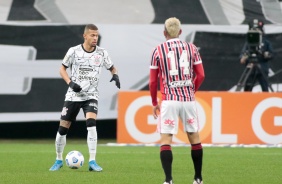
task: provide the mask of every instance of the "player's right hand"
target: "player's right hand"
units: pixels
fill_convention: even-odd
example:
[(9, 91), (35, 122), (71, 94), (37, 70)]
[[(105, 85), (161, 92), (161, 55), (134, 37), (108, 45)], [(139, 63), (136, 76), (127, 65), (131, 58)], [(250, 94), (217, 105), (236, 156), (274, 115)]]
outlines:
[(157, 119), (158, 118), (158, 114), (160, 111), (160, 106), (158, 105), (154, 106), (153, 107), (153, 113), (154, 119)]
[(72, 81), (70, 81), (69, 86), (69, 87), (73, 89), (74, 92), (80, 92), (82, 90), (81, 86)]

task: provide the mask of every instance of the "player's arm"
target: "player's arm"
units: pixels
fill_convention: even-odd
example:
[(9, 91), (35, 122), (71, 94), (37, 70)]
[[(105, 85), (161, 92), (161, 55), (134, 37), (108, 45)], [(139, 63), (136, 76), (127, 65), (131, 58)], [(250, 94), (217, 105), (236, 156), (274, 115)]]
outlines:
[(60, 74), (61, 76), (68, 85), (71, 81), (70, 77), (68, 75), (67, 71), (67, 67), (65, 65), (61, 65), (60, 70)]
[(115, 65), (112, 65), (109, 70), (111, 73), (113, 75), (118, 73), (117, 69), (113, 66)]
[(69, 68), (72, 64), (73, 60), (74, 62), (74, 57), (75, 53), (73, 48), (69, 48), (69, 49), (66, 54), (64, 58), (63, 59), (61, 67), (60, 66), (60, 71), (59, 71), (61, 76), (65, 81), (68, 84), (68, 86), (71, 81), (71, 80), (67, 72), (67, 68)]
[(158, 116), (158, 111), (160, 111), (160, 107), (157, 100), (158, 82), (159, 75), (159, 71), (160, 71), (158, 66), (159, 64), (159, 59), (157, 49), (155, 48), (152, 53), (150, 68), (149, 85), (150, 96), (151, 96), (153, 108), (153, 115), (156, 120)]
[(110, 73), (111, 71), (112, 77), (110, 81), (110, 82), (115, 81), (117, 87), (120, 89), (120, 82), (117, 70), (114, 66), (113, 64), (109, 69)]
[(158, 82), (158, 72), (159, 72), (158, 68), (155, 68), (151, 67), (150, 70), (149, 86), (150, 93), (152, 101), (152, 105), (154, 106), (158, 105), (157, 98)]
[(67, 72), (67, 67), (64, 65), (63, 64), (60, 68), (60, 74), (61, 76), (64, 80), (69, 86), (69, 87), (73, 89), (74, 92), (80, 92), (82, 90), (81, 86), (72, 81), (71, 80)]
[(194, 71), (196, 76), (195, 76), (194, 80), (195, 92), (198, 91), (199, 88), (204, 80), (205, 76), (204, 69), (202, 63), (198, 63), (200, 64), (195, 64), (194, 67)]
[(160, 107), (159, 107), (157, 99), (158, 83), (158, 75), (159, 71), (158, 68), (152, 68), (152, 66), (151, 65), (150, 73), (149, 84), (149, 88), (152, 101), (153, 109), (153, 115), (156, 120), (158, 116), (158, 111), (160, 111)]
[(195, 76), (193, 80), (194, 84), (194, 90), (195, 92), (198, 91), (198, 90), (202, 83), (205, 77), (205, 74), (201, 58), (200, 54), (197, 47), (194, 44), (193, 46), (195, 55), (194, 56), (195, 58), (194, 59), (193, 68)]
[(72, 81), (71, 80), (67, 72), (67, 68), (71, 65), (74, 60), (74, 56), (75, 54), (73, 49), (71, 48), (70, 48), (64, 58), (62, 64), (60, 68), (60, 74), (61, 76), (69, 86), (74, 92), (80, 92), (82, 90), (81, 86)]

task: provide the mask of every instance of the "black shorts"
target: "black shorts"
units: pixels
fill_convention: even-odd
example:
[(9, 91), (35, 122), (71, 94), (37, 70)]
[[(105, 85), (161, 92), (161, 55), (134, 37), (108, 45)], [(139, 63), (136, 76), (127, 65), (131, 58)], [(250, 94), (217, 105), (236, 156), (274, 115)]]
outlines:
[(89, 99), (91, 100), (83, 101), (65, 101), (64, 104), (61, 114), (61, 120), (71, 121), (75, 121), (78, 114), (81, 108), (83, 109), (84, 115), (85, 116), (87, 112), (92, 112), (96, 114), (98, 113), (98, 101), (94, 99)]

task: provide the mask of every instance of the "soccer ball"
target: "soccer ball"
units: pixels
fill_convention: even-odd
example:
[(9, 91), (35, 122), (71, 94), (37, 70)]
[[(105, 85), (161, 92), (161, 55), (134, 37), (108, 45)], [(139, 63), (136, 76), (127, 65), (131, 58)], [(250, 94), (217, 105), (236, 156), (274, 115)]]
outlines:
[(70, 151), (66, 156), (66, 160), (65, 158), (66, 164), (67, 166), (72, 169), (78, 169), (83, 166), (84, 162), (84, 157), (79, 151), (73, 150), (74, 151)]

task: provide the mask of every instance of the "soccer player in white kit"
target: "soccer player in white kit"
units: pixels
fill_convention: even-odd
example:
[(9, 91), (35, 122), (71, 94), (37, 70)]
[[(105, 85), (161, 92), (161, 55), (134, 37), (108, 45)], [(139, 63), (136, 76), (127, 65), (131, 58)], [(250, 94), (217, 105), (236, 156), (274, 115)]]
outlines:
[[(152, 100), (153, 110), (153, 114), (156, 119), (158, 119), (158, 125), (157, 130), (161, 136), (160, 158), (165, 176), (164, 184), (172, 184), (172, 164), (173, 156), (171, 146), (173, 134), (177, 134), (178, 128), (178, 118), (180, 117), (183, 123), (185, 131), (191, 145), (191, 156), (193, 161), (195, 173), (193, 184), (203, 184), (202, 177), (202, 167), (203, 151), (198, 131), (199, 129), (197, 112), (195, 98), (195, 93), (203, 82), (205, 76), (201, 58), (197, 48), (194, 44), (179, 40), (179, 35), (182, 33), (180, 21), (175, 17), (165, 20), (164, 35), (167, 41), (161, 44), (160, 44), (153, 50), (151, 58), (149, 87)], [(159, 106), (157, 99), (158, 84), (159, 84), (162, 97), (162, 101)], [(158, 118), (158, 110), (160, 114)]]
[[(64, 57), (60, 71), (60, 75), (69, 86), (69, 87), (65, 96), (65, 102), (61, 114), (61, 118), (55, 142), (56, 152), (56, 160), (52, 167), (48, 170), (53, 171), (58, 171), (63, 165), (63, 153), (66, 142), (66, 136), (71, 123), (75, 121), (80, 109), (83, 109), (86, 120), (87, 132), (87, 143), (89, 150), (89, 171), (102, 171), (102, 168), (97, 164), (96, 159), (97, 138), (96, 121), (98, 109), (98, 102), (99, 96), (98, 85), (101, 72), (103, 67), (110, 71), (112, 75), (110, 82), (115, 81), (116, 86), (120, 89), (120, 83), (117, 71), (112, 62), (107, 51), (97, 45), (99, 36), (98, 28), (93, 24), (89, 24), (85, 26), (83, 37), (84, 37), (84, 43), (70, 48)], [(67, 72), (68, 67), (70, 70), (71, 74), (70, 78)]]

